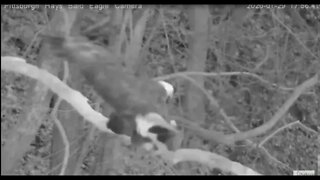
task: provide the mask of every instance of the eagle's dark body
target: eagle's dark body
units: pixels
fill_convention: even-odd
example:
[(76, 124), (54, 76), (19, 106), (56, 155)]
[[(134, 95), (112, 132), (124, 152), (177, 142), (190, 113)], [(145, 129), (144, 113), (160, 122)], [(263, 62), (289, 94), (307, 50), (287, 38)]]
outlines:
[[(84, 41), (79, 41), (72, 39), (67, 39), (59, 37), (45, 37), (46, 41), (49, 43), (54, 54), (76, 64), (88, 83), (92, 85), (97, 93), (109, 104), (114, 108), (114, 112), (110, 115), (110, 119), (107, 125), (113, 132), (120, 134), (125, 134), (132, 137), (133, 141), (137, 141), (141, 140), (136, 131), (136, 125), (134, 120), (137, 115), (144, 115), (151, 112), (157, 113), (163, 117), (166, 117), (166, 111), (164, 107), (164, 97), (166, 93), (163, 87), (158, 83), (149, 78), (141, 77), (137, 77), (124, 70), (122, 66), (118, 65), (115, 59), (110, 54), (98, 47)], [(154, 130), (152, 131), (161, 133), (161, 139), (164, 141), (174, 134), (167, 129), (160, 127), (152, 129)]]

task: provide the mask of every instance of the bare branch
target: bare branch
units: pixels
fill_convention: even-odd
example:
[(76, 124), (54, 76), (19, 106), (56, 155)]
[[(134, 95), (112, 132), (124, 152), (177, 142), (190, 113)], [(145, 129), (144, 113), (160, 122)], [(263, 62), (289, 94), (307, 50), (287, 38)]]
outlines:
[[(197, 132), (197, 134), (206, 139), (212, 140), (226, 144), (232, 144), (236, 141), (247, 139), (251, 137), (254, 137), (262, 134), (273, 127), (283, 116), (300, 95), (304, 93), (307, 89), (313, 86), (317, 83), (319, 83), (318, 76), (320, 76), (316, 74), (316, 75), (309, 79), (297, 87), (296, 87), (294, 91), (289, 98), (281, 107), (269, 121), (263, 125), (254, 129), (244, 132), (239, 132), (234, 134), (226, 135), (221, 134), (223, 133), (209, 131), (205, 129), (196, 126), (189, 123), (187, 123), (187, 126), (192, 130), (196, 132)], [(186, 76), (182, 73), (175, 73), (174, 76), (168, 75), (164, 78), (156, 78), (156, 80), (160, 80), (168, 78), (171, 78), (175, 76), (179, 76), (185, 78)], [(203, 91), (207, 96), (211, 102), (216, 102), (215, 98), (211, 98), (206, 91)], [(202, 72), (187, 72), (191, 74), (194, 73), (198, 74)], [(180, 118), (181, 122), (185, 121)], [(235, 127), (232, 128), (237, 132)], [(186, 79), (191, 79), (192, 81), (192, 79), (187, 77)], [(216, 106), (218, 104), (212, 103)], [(227, 121), (230, 126), (230, 122)], [(214, 73), (217, 74), (219, 73)]]
[(196, 162), (207, 165), (211, 168), (218, 168), (224, 171), (228, 171), (234, 174), (239, 175), (261, 175), (250, 168), (249, 168), (237, 162), (232, 161), (222, 156), (209, 152), (197, 149), (180, 149), (174, 152), (168, 152), (164, 158), (168, 158), (174, 163), (172, 164), (176, 164), (180, 162), (185, 162), (189, 161)]
[(294, 38), (295, 36), (295, 38), (300, 45), (309, 53), (310, 53), (310, 55), (316, 59), (320, 60), (319, 59), (319, 57), (318, 57), (312, 52), (311, 51), (298, 37), (291, 29), (278, 18), (279, 17), (275, 15), (273, 11), (272, 12), (272, 17), (280, 23)]
[(179, 72), (167, 75), (157, 77), (157, 78), (154, 79), (158, 81), (161, 80), (165, 80), (174, 78), (179, 77), (187, 76), (191, 75), (204, 76), (210, 76), (208, 77), (217, 76), (225, 76), (242, 75), (249, 76), (257, 79), (264, 83), (273, 87), (279, 88), (281, 90), (286, 91), (290, 91), (294, 90), (294, 88), (286, 87), (277, 85), (277, 84), (269, 82), (269, 81), (264, 79), (258, 75), (248, 72), (221, 72), (217, 73), (213, 72), (196, 72), (188, 71), (186, 72)]
[(261, 146), (275, 135), (283, 130), (287, 128), (289, 128), (298, 123), (298, 121), (294, 121), (294, 122), (287, 124), (278, 129), (269, 135), (263, 140), (258, 144), (258, 147), (262, 147)]
[(260, 135), (271, 129), (285, 114), (292, 105), (299, 97), (302, 93), (313, 86), (317, 83), (319, 83), (318, 76), (317, 74), (312, 77), (304, 82), (296, 88), (289, 98), (286, 101), (274, 115), (268, 122), (254, 129), (244, 132), (233, 134), (228, 136), (228, 140), (236, 142), (235, 141), (246, 139)]
[(18, 73), (23, 74), (27, 76), (35, 79), (39, 81), (44, 84), (64, 100), (73, 106), (79, 113), (81, 115), (87, 120), (92, 123), (96, 126), (103, 131), (113, 133), (108, 129), (106, 127), (106, 123), (110, 120), (105, 117), (100, 113), (95, 111), (91, 107), (88, 103), (88, 99), (79, 92), (74, 90), (64, 83), (62, 82), (56, 77), (48, 72), (47, 71), (26, 63), (24, 59), (19, 58), (15, 57), (6, 56), (1, 58), (1, 69)]

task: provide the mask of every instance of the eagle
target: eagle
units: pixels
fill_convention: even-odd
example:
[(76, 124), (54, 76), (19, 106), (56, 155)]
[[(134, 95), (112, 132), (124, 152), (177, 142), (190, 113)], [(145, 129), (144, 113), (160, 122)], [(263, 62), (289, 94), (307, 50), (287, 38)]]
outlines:
[(174, 140), (178, 133), (177, 127), (169, 123), (165, 119), (167, 116), (165, 105), (165, 100), (173, 94), (173, 86), (164, 81), (157, 82), (147, 77), (138, 77), (134, 74), (127, 71), (111, 53), (101, 47), (94, 44), (84, 39), (69, 37), (63, 37), (44, 35), (44, 40), (50, 45), (50, 49), (54, 55), (76, 65), (86, 80), (103, 100), (111, 106), (114, 110), (109, 116), (109, 120), (106, 126), (117, 134), (126, 135), (131, 137), (132, 144), (140, 146), (148, 143), (154, 145), (160, 143), (165, 146), (170, 150), (174, 150)]

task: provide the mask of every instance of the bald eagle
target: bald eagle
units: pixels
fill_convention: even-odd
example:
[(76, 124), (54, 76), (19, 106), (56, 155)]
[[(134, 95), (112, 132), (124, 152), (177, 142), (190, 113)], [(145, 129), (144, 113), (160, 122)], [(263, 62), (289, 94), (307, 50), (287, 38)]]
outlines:
[[(85, 40), (70, 38), (48, 36), (44, 36), (45, 41), (50, 45), (53, 54), (77, 65), (81, 73), (87, 81), (104, 100), (113, 107), (114, 111), (109, 115), (109, 121), (106, 126), (117, 134), (124, 134), (130, 136), (133, 144), (144, 144), (142, 143), (157, 141), (166, 145), (169, 150), (173, 149), (172, 141), (178, 132), (175, 126), (170, 125), (165, 119), (166, 113), (163, 102), (164, 98), (168, 96), (172, 96), (173, 88), (165, 81), (157, 82), (146, 77), (138, 77), (124, 70), (124, 67), (120, 66), (112, 55), (105, 50)], [(155, 139), (151, 137), (155, 134)]]

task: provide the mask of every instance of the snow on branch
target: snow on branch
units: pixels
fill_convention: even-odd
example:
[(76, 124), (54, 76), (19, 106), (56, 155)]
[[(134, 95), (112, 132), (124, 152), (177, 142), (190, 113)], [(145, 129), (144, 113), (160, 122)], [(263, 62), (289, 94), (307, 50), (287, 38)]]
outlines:
[(86, 119), (103, 131), (112, 133), (113, 132), (106, 128), (106, 123), (110, 120), (105, 117), (100, 113), (92, 109), (88, 103), (88, 99), (79, 92), (71, 88), (63, 82), (58, 78), (47, 71), (27, 63), (24, 59), (16, 57), (8, 56), (4, 56), (6, 57), (1, 57), (1, 69), (4, 70), (19, 73), (34, 79), (42, 83), (64, 100), (74, 107), (78, 112), (81, 115)]
[(237, 162), (232, 161), (224, 157), (217, 154), (197, 149), (180, 149), (174, 152), (173, 151), (173, 156), (172, 160), (174, 164), (185, 161), (200, 162), (198, 163), (204, 164), (210, 167), (211, 168), (218, 168), (224, 171), (230, 172), (237, 175), (260, 175), (260, 174), (249, 168)]

